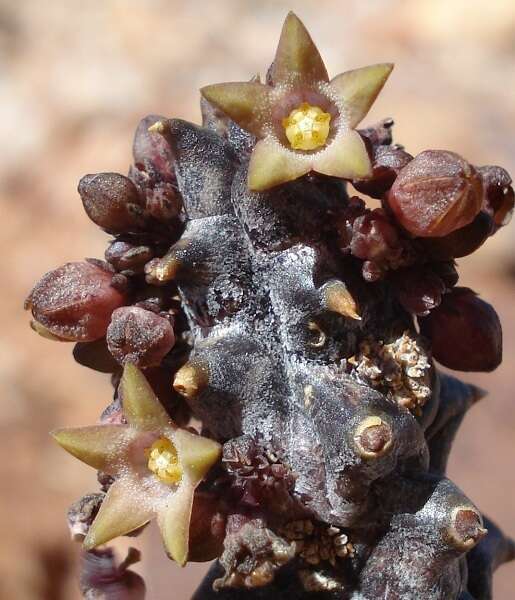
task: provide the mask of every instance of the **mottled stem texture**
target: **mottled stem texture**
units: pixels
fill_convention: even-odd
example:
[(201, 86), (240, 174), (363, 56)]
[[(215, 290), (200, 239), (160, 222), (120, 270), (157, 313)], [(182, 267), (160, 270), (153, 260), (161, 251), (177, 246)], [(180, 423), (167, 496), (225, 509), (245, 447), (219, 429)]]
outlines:
[(104, 258), (66, 264), (44, 275), (27, 298), (34, 331), (52, 340), (73, 342), (76, 362), (111, 375), (115, 396), (95, 425), (53, 431), (56, 441), (69, 453), (98, 471), (99, 487), (73, 503), (68, 514), (71, 535), (85, 546), (81, 584), (85, 598), (140, 599), (146, 595), (143, 580), (128, 568), (140, 555), (133, 549), (121, 564), (105, 544), (119, 535), (136, 535), (155, 518), (168, 556), (179, 564), (215, 560), (194, 599), (486, 600), (492, 598), (492, 571), (515, 556), (515, 546), (446, 476), (447, 459), (461, 420), (485, 392), (435, 368), (435, 362), (458, 371), (492, 371), (502, 360), (502, 329), (495, 310), (469, 288), (459, 287), (455, 259), (471, 254), (508, 221), (515, 201), (510, 176), (499, 166), (475, 166), (451, 151), (427, 150), (414, 157), (392, 140), (392, 118), (357, 130), (394, 67), (389, 62), (351, 70), (330, 79), (317, 49), (301, 21), (290, 12), (284, 24), (275, 58), (264, 80), (210, 85), (202, 89), (202, 126), (154, 115), (146, 116), (137, 127), (129, 176), (113, 173), (85, 175), (78, 187), (87, 216), (111, 236)]

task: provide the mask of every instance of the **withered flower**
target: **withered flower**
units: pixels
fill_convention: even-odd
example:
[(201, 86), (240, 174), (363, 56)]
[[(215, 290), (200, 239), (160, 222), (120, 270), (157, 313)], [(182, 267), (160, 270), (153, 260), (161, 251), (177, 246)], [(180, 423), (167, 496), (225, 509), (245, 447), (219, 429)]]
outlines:
[(83, 462), (115, 478), (84, 541), (84, 548), (91, 549), (137, 529), (156, 516), (168, 556), (183, 566), (188, 560), (189, 528), (195, 489), (221, 455), (220, 445), (214, 441), (179, 428), (173, 423), (156, 397), (144, 376), (133, 364), (126, 364), (122, 379), (123, 411), (128, 423), (91, 426), (53, 431), (53, 436), (64, 449)]
[(203, 88), (201, 92), (207, 100), (225, 113), (241, 127), (256, 136), (259, 140), (254, 147), (249, 164), (248, 183), (250, 190), (261, 191), (298, 178), (311, 171), (346, 179), (361, 179), (371, 175), (371, 162), (363, 140), (354, 129), (365, 116), (387, 79), (393, 67), (390, 63), (379, 64), (345, 72), (330, 80), (321, 57), (309, 34), (300, 20), (290, 11), (285, 21), (267, 85), (257, 81), (215, 84)]

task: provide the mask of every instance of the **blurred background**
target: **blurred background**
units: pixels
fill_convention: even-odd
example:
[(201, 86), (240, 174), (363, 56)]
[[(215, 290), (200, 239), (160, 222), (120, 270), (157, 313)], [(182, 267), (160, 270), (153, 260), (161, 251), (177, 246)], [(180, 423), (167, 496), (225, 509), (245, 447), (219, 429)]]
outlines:
[[(66, 507), (85, 492), (96, 490), (95, 475), (53, 444), (47, 432), (57, 426), (77, 426), (94, 422), (112, 394), (107, 377), (74, 364), (71, 345), (48, 342), (32, 333), (22, 307), (25, 296), (40, 275), (66, 261), (103, 256), (107, 237), (88, 221), (75, 188), (82, 174), (100, 171), (127, 172), (133, 132), (140, 118), (151, 112), (199, 122), (199, 87), (226, 80), (245, 80), (258, 71), (263, 75), (273, 56), (284, 17), (289, 9), (296, 11), (313, 35), (331, 74), (375, 62), (394, 61), (397, 67), (365, 123), (388, 116), (395, 117), (394, 138), (413, 154), (432, 147), (456, 151), (475, 164), (499, 164), (515, 173), (515, 3), (511, 0), (345, 0), (259, 0), (218, 0), (212, 3), (199, 0), (52, 0), (0, 0), (0, 185), (1, 227), (0, 248), (3, 289), (0, 314), (0, 481), (0, 600), (78, 600), (76, 577), (77, 547), (69, 541), (65, 520)], [(454, 449), (449, 474), (480, 508), (515, 536), (515, 407), (514, 403), (515, 341), (515, 224), (489, 241), (473, 258), (460, 260), (461, 283), (479, 291), (499, 311), (505, 332), (505, 360), (494, 374), (464, 376), (491, 393), (468, 414)], [(194, 565), (182, 571), (165, 559), (153, 527), (131, 543), (143, 549), (143, 562), (135, 568), (146, 578), (149, 600), (187, 599), (207, 567)], [(495, 600), (513, 599), (515, 568), (514, 564), (502, 567), (495, 578)]]

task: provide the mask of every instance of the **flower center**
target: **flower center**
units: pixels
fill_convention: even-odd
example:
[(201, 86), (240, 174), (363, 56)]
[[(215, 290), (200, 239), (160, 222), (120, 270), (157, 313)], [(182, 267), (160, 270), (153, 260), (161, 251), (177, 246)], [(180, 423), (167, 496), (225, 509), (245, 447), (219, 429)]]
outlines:
[(148, 458), (148, 468), (162, 482), (168, 484), (175, 484), (179, 483), (182, 477), (182, 468), (179, 463), (177, 451), (175, 447), (169, 439), (164, 437), (160, 437), (153, 443), (151, 447), (146, 450), (146, 454)]
[(288, 117), (285, 117), (282, 121), (286, 136), (292, 148), (298, 150), (312, 150), (324, 146), (328, 138), (331, 115), (324, 112), (320, 107), (311, 105), (307, 103), (302, 103), (299, 107), (291, 111)]

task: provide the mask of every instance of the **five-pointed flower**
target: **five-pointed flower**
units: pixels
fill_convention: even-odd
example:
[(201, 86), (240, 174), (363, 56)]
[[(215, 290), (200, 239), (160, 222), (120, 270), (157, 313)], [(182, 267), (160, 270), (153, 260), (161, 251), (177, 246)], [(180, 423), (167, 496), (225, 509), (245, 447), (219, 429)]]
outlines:
[(221, 453), (221, 446), (214, 441), (176, 427), (154, 394), (143, 374), (133, 364), (126, 364), (121, 383), (123, 411), (128, 424), (107, 424), (54, 431), (53, 436), (62, 447), (86, 464), (110, 474), (115, 478), (84, 541), (85, 548), (90, 549), (135, 530), (156, 516), (168, 555), (181, 565), (186, 563), (188, 556), (189, 526), (195, 489), (211, 467), (218, 461)]
[(309, 34), (302, 23), (293, 13), (289, 13), (285, 21), (273, 64), (268, 75), (269, 86), (257, 81), (215, 84), (204, 87), (201, 92), (208, 101), (219, 108), (241, 127), (258, 138), (250, 159), (248, 185), (251, 190), (261, 191), (298, 178), (311, 171), (345, 179), (362, 179), (371, 175), (371, 163), (363, 139), (354, 129), (365, 116), (387, 79), (393, 67), (390, 63), (378, 64), (345, 72), (330, 80), (321, 57)]

